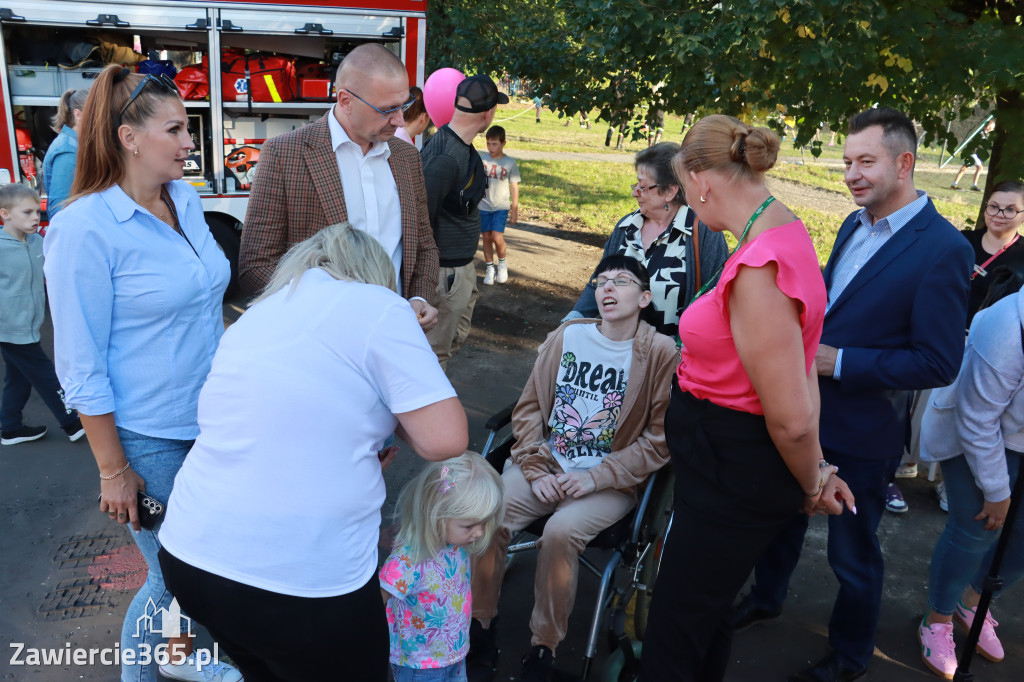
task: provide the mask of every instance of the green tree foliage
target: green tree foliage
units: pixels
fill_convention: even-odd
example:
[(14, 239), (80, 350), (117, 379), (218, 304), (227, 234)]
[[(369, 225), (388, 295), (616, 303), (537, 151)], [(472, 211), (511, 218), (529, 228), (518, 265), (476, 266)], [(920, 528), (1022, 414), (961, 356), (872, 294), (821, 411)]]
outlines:
[(435, 67), (446, 65), (519, 76), (535, 83), (539, 92), (550, 93), (553, 107), (568, 114), (588, 105), (601, 109), (604, 120), (628, 116), (638, 128), (646, 109), (661, 109), (677, 113), (721, 111), (747, 120), (784, 112), (797, 120), (797, 145), (807, 145), (821, 122), (841, 131), (850, 116), (876, 103), (905, 111), (923, 127), (926, 143), (958, 143), (946, 123), (970, 117), (977, 108), (996, 113), (997, 125), (988, 181), (1024, 176), (1024, 25), (1024, 1), (1015, 0), (752, 0), (656, 2), (652, 0), (434, 0), (427, 44)]

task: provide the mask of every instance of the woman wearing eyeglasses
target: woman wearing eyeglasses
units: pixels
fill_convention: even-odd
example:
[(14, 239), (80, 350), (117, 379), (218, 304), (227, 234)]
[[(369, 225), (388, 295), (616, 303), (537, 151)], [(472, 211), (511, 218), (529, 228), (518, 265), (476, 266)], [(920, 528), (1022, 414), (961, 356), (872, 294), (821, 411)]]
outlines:
[[(679, 147), (677, 143), (663, 142), (638, 152), (635, 158), (636, 183), (630, 186), (639, 208), (619, 220), (605, 245), (603, 257), (616, 254), (632, 256), (643, 263), (651, 277), (652, 308), (657, 311), (652, 317), (652, 323), (659, 332), (673, 337), (677, 336), (679, 316), (702, 286), (723, 264), (728, 253), (723, 234), (711, 231), (703, 223), (695, 230), (697, 222), (671, 167), (671, 162)], [(588, 282), (573, 309), (564, 319), (596, 318), (598, 314), (594, 287)]]
[(985, 215), (985, 229), (964, 231), (965, 236), (975, 249), (976, 260), (968, 303), (968, 327), (990, 288), (994, 269), (999, 266), (1006, 266), (1016, 270), (1024, 269), (1024, 242), (1020, 239), (1019, 230), (1024, 220), (1024, 183), (1013, 181), (1003, 181), (996, 184), (984, 205)]
[[(68, 406), (78, 410), (100, 472), (100, 510), (122, 525), (130, 523), (133, 536), (148, 566), (147, 579), (127, 610), (121, 636), (121, 681), (156, 681), (158, 664), (139, 665), (134, 659), (164, 643), (158, 633), (173, 628), (159, 616), (174, 610), (158, 564), (157, 527), (141, 529), (136, 495), (142, 491), (166, 506), (175, 476), (199, 431), (197, 423), (197, 400), (224, 327), (221, 301), (229, 279), (229, 263), (209, 232), (196, 190), (181, 180), (187, 156), (194, 147), (187, 126), (186, 112), (173, 81), (161, 76), (135, 74), (119, 66), (110, 66), (95, 79), (80, 122), (78, 163), (68, 205), (53, 219), (44, 243), (45, 265), (54, 328), (55, 362)], [(170, 679), (241, 679), (230, 667), (197, 669), (185, 629), (182, 637), (169, 640), (171, 662), (159, 668)]]

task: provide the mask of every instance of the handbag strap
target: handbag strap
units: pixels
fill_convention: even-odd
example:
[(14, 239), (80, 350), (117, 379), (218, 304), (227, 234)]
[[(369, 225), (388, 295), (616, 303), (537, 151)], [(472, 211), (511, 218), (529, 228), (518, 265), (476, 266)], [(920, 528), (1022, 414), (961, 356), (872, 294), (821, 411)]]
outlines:
[(1016, 234), (1013, 239), (999, 249), (996, 253), (991, 255), (985, 262), (980, 265), (976, 265), (971, 276), (971, 280), (975, 279), (979, 274), (983, 274), (988, 266), (999, 256), (1010, 247), (1019, 239), (1020, 235)]

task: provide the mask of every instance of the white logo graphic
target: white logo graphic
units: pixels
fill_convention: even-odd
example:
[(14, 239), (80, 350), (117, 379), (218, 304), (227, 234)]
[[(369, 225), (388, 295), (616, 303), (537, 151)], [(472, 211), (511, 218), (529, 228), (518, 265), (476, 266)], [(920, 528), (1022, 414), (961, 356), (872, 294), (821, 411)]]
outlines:
[[(134, 637), (138, 638), (149, 632), (160, 636), (166, 639), (177, 638), (183, 635), (191, 638), (195, 636), (192, 630), (192, 620), (188, 616), (184, 616), (175, 597), (168, 608), (159, 608), (151, 597), (147, 603), (143, 615), (138, 618)], [(156, 627), (154, 622), (158, 614), (160, 618), (160, 626)], [(186, 630), (182, 633), (182, 620), (186, 623)]]

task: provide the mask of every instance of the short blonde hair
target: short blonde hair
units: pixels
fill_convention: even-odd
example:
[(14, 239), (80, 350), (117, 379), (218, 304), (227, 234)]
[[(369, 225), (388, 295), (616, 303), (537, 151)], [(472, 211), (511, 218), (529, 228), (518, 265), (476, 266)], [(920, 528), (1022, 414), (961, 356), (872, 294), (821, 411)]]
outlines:
[(10, 183), (0, 187), (0, 208), (9, 212), (13, 210), (17, 204), (24, 200), (29, 200), (34, 201), (37, 205), (41, 203), (39, 194), (34, 188), (22, 183)]
[(503, 519), (503, 484), (501, 478), (491, 465), (479, 454), (468, 451), (458, 457), (430, 464), (404, 487), (397, 502), (396, 515), (401, 527), (395, 541), (395, 547), (408, 547), (411, 561), (417, 564), (437, 555), (446, 545), (446, 523), (452, 519), (465, 519), (483, 523), (484, 532), (481, 538), (464, 548), (471, 554), (480, 554), (487, 548), (495, 531)]
[(397, 292), (394, 264), (377, 240), (366, 232), (353, 228), (347, 221), (326, 227), (307, 239), (295, 245), (283, 256), (265, 289), (250, 305), (256, 304), (292, 283), (292, 292), (297, 287), (303, 273), (311, 268), (320, 268), (336, 279), (382, 286)]

